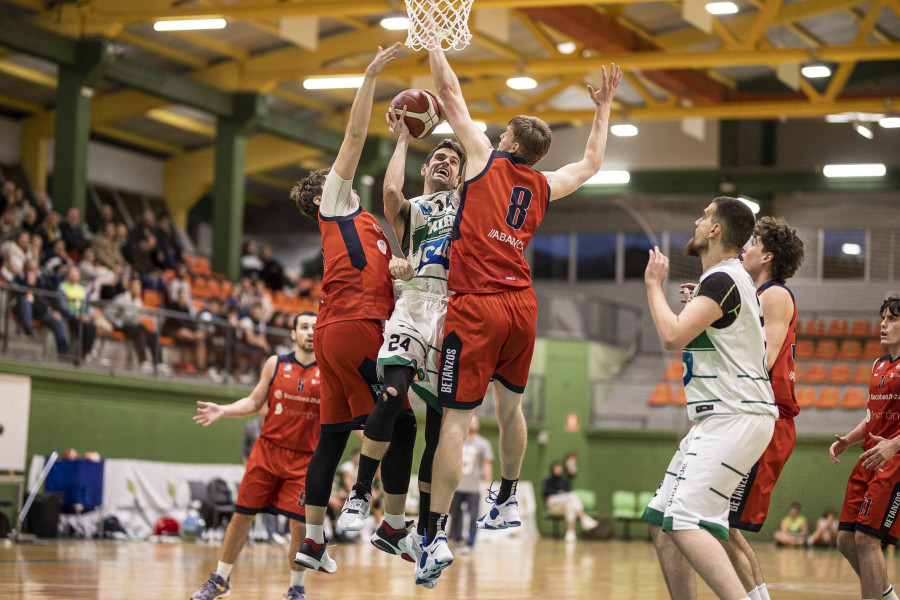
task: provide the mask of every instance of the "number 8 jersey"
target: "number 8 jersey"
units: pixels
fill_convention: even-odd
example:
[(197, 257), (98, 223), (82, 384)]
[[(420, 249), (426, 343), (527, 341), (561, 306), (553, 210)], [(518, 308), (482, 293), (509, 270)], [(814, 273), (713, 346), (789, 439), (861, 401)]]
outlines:
[(543, 219), (549, 203), (550, 190), (545, 176), (526, 165), (522, 159), (512, 154), (494, 150), (483, 172), (463, 184), (460, 203), (451, 238), (448, 286), (452, 292), (471, 293), (492, 293), (531, 287), (530, 269), (524, 257), (524, 251)]

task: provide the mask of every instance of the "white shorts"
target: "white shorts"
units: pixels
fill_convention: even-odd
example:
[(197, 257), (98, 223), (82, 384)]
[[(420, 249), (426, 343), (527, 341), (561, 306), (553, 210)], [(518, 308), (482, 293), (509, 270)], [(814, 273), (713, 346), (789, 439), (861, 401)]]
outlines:
[(379, 376), (384, 366), (393, 365), (410, 366), (415, 370), (416, 378), (411, 385), (410, 396), (418, 398), (436, 409), (440, 410), (437, 402), (437, 376), (447, 308), (447, 298), (436, 294), (405, 289), (396, 300), (392, 315), (385, 325), (384, 334), (384, 341), (379, 351), (378, 360)]
[(712, 415), (697, 422), (682, 440), (666, 471), (663, 481), (642, 516), (643, 520), (661, 526), (663, 530), (692, 530), (704, 528), (717, 538), (728, 540), (730, 499), (737, 486), (752, 468), (770, 442), (774, 428), (775, 419), (768, 415), (746, 413), (737, 415)]

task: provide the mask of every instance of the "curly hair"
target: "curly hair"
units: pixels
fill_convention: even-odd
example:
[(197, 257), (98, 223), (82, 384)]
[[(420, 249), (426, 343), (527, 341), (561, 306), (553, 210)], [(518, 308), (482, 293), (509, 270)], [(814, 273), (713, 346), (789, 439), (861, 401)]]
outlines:
[(290, 198), (296, 205), (302, 214), (307, 217), (314, 220), (318, 220), (319, 205), (313, 200), (317, 197), (321, 197), (326, 177), (330, 171), (330, 167), (318, 170), (311, 171), (306, 178), (295, 183), (290, 193)]
[(804, 242), (798, 235), (796, 229), (789, 226), (783, 218), (776, 218), (767, 216), (759, 220), (754, 229), (753, 234), (765, 250), (773, 254), (772, 265), (772, 279), (783, 284), (795, 274), (805, 259)]
[(883, 317), (886, 310), (893, 316), (900, 316), (900, 295), (892, 295), (885, 299), (879, 312), (879, 317)]

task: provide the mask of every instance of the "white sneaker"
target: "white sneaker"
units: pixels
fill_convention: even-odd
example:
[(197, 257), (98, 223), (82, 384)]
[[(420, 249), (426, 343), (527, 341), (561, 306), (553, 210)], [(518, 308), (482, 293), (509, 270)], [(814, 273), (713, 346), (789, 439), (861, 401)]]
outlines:
[(274, 532), (269, 540), (272, 544), (276, 545), (281, 546), (285, 545), (287, 543), (287, 539), (279, 533)]
[(586, 531), (591, 530), (599, 526), (599, 522), (594, 519), (587, 515), (585, 515), (581, 520), (582, 531)]
[(421, 556), (416, 564), (415, 573), (415, 581), (417, 585), (425, 585), (433, 582), (435, 586), (442, 571), (448, 567), (453, 561), (453, 557), (448, 544), (446, 535), (444, 531), (438, 531), (433, 541), (424, 548)]
[(566, 542), (575, 542), (577, 538), (576, 539), (576, 534), (574, 530), (568, 530), (565, 535), (564, 540)]
[[(424, 552), (422, 535), (421, 537), (414, 527), (404, 540), (403, 544), (408, 550), (412, 556), (417, 569), (422, 556)], [(438, 580), (435, 579), (430, 581), (424, 581), (421, 585), (427, 589), (432, 589), (437, 586)]]
[(495, 530), (521, 526), (521, 519), (518, 512), (518, 505), (515, 496), (510, 496), (504, 503), (497, 505), (495, 501), (488, 513), (479, 518), (476, 523), (476, 527), (482, 529)]
[(359, 531), (363, 529), (366, 520), (370, 513), (371, 492), (367, 492), (362, 496), (358, 496), (355, 486), (351, 491), (344, 505), (337, 523), (338, 527), (344, 531)]

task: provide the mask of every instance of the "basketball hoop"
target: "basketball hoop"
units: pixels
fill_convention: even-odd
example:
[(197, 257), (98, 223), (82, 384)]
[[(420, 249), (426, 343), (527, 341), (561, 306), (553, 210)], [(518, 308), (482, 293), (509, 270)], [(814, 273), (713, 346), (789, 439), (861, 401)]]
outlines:
[(432, 50), (440, 49), (445, 50), (451, 49), (460, 50), (468, 45), (472, 37), (467, 24), (473, 0), (405, 0), (409, 22), (408, 37), (405, 45), (416, 51), (423, 49)]

